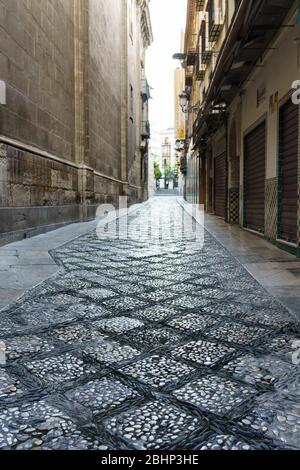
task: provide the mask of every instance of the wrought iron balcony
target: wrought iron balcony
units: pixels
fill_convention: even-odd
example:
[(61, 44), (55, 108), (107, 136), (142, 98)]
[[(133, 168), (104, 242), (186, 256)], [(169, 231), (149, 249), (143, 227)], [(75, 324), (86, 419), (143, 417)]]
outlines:
[(199, 64), (196, 72), (196, 80), (198, 81), (202, 81), (204, 79), (206, 70), (206, 65), (202, 64)]
[(151, 97), (151, 89), (146, 78), (143, 78), (141, 84), (141, 95), (144, 102), (147, 102)]
[(224, 22), (224, 17), (220, 8), (216, 9), (215, 8), (214, 0), (210, 1), (209, 16), (209, 40), (212, 44), (213, 43), (218, 40), (219, 35), (221, 32)]
[(141, 137), (144, 139), (150, 139), (151, 135), (151, 132), (150, 125), (149, 121), (142, 121), (141, 132)]
[(209, 43), (203, 51), (202, 50), (201, 57), (201, 63), (204, 65), (208, 65), (210, 62), (212, 58), (213, 53), (211, 47)]

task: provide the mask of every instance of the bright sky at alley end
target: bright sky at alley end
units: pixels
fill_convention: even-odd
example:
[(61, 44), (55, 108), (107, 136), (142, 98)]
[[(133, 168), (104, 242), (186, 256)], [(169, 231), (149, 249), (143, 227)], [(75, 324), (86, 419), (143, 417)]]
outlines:
[(180, 39), (181, 31), (185, 29), (187, 0), (151, 0), (150, 7), (154, 38), (154, 42), (148, 51), (147, 56), (147, 76), (150, 86), (154, 88), (151, 93), (153, 98), (150, 103), (150, 120), (156, 124), (157, 130), (161, 130), (174, 125), (174, 69), (179, 65), (179, 61), (175, 61), (171, 58), (175, 52), (180, 52)]

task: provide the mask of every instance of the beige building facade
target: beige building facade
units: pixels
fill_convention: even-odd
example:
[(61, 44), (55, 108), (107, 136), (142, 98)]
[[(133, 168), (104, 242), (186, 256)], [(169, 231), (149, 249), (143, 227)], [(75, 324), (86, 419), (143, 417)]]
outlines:
[(175, 112), (174, 129), (174, 134), (175, 140), (179, 140), (184, 141), (185, 139), (186, 117), (180, 105), (180, 101), (179, 97), (181, 92), (185, 89), (185, 71), (181, 68), (177, 68), (174, 72), (174, 94), (175, 92), (174, 101)]
[(127, 195), (130, 203), (147, 199), (147, 155), (149, 134), (148, 111), (149, 88), (145, 76), (145, 51), (152, 41), (152, 34), (148, 0), (28, 0), (0, 0), (0, 79), (2, 94), (0, 109), (0, 243), (57, 227), (66, 223), (93, 218), (98, 205), (104, 203), (117, 204), (119, 195)]
[[(292, 83), (300, 78), (300, 51), (299, 2), (288, 0), (276, 5), (266, 1), (226, 1), (206, 0), (188, 2), (187, 26), (185, 44), (185, 59), (183, 64), (186, 74), (186, 87), (189, 97), (189, 128), (186, 134), (188, 167), (187, 181), (193, 181), (190, 199), (205, 205), (206, 211), (253, 232), (282, 248), (300, 256), (300, 195), (299, 107), (292, 97)], [(199, 164), (191, 163), (197, 159)]]

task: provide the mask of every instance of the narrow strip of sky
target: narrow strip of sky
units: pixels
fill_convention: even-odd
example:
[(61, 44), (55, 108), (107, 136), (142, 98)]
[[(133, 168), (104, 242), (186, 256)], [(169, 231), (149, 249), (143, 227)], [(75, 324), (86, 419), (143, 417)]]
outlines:
[(147, 76), (150, 86), (153, 87), (152, 94), (153, 99), (150, 105), (150, 118), (155, 124), (158, 131), (174, 126), (174, 69), (180, 64), (172, 59), (174, 52), (180, 52), (180, 40), (181, 32), (185, 27), (186, 12), (187, 4), (187, 0), (151, 0), (150, 6), (154, 37), (154, 43), (150, 48), (147, 55)]

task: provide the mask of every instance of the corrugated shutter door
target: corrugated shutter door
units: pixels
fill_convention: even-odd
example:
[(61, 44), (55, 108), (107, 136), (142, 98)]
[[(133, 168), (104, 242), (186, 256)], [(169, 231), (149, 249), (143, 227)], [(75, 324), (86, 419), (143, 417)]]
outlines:
[(215, 158), (215, 199), (215, 215), (225, 218), (226, 204), (226, 153), (225, 153)]
[(279, 196), (280, 211), (279, 218), (279, 237), (283, 240), (295, 243), (297, 242), (297, 186), (298, 164), (298, 107), (293, 104), (291, 100), (290, 100), (280, 109), (280, 117), (279, 140), (280, 144), (279, 155), (280, 160), (279, 164), (280, 172), (279, 185), (280, 189)]
[(265, 187), (266, 165), (265, 161), (266, 143), (266, 124), (264, 122), (245, 137), (245, 194), (246, 224), (247, 228), (264, 233), (265, 223)]

